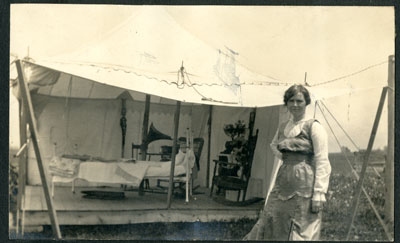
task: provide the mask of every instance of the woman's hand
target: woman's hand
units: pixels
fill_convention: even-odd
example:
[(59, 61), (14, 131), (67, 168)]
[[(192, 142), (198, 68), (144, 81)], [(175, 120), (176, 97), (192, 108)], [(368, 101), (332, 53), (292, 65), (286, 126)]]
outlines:
[(323, 201), (319, 201), (313, 200), (311, 202), (311, 212), (314, 213), (320, 213), (318, 212), (322, 211), (324, 202)]

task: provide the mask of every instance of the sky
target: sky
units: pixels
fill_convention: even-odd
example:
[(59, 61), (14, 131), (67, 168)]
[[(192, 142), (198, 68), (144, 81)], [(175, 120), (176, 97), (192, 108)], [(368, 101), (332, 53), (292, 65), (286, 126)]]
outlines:
[[(163, 6), (179, 25), (211, 47), (227, 46), (239, 53), (238, 62), (253, 71), (286, 82), (303, 83), (307, 72), (307, 83), (315, 84), (351, 74), (372, 65), (384, 62), (394, 53), (394, 9), (390, 7), (309, 7), (279, 6)], [(89, 45), (105, 37), (106, 33), (116, 28), (139, 10), (141, 6), (103, 5), (15, 4), (11, 6), (10, 29), (10, 53), (21, 57), (28, 56), (37, 59), (61, 55)], [(380, 97), (381, 87), (357, 92), (325, 100), (324, 103), (359, 147), (366, 148)], [(369, 87), (377, 83), (385, 85), (387, 78), (387, 62), (345, 79), (350, 89), (358, 83)], [(374, 147), (381, 148), (387, 144), (387, 111), (385, 107), (380, 124)], [(330, 134), (330, 152), (339, 150), (334, 137)], [(339, 141), (354, 150), (344, 135), (338, 133)], [(330, 131), (321, 114), (317, 113), (317, 117)], [(10, 108), (10, 119), (15, 119), (15, 109)], [(10, 140), (15, 143), (11, 137), (15, 128), (10, 127)], [(15, 100), (11, 100), (10, 106), (15, 108)], [(334, 126), (335, 131), (339, 132), (339, 126)], [(329, 123), (334, 124), (331, 117)]]

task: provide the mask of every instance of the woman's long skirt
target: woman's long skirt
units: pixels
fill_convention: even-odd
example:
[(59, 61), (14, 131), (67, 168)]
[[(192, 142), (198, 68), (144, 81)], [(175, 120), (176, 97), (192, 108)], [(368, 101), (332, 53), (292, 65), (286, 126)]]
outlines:
[(268, 201), (263, 211), (261, 211), (259, 219), (252, 229), (244, 238), (244, 240), (281, 240), (285, 241), (290, 240), (318, 240), (320, 233), (322, 212), (316, 213), (311, 213), (311, 198), (307, 198), (296, 195), (288, 200), (282, 200), (278, 198), (278, 194), (276, 192), (272, 192), (269, 197)]

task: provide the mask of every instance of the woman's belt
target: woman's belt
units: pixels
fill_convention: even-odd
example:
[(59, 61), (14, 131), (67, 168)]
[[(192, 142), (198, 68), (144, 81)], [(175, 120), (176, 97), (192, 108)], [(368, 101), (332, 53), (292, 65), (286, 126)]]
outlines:
[(308, 154), (301, 153), (297, 152), (283, 152), (282, 155), (282, 159), (284, 164), (289, 164), (293, 165), (297, 164), (301, 162), (306, 162), (307, 164), (311, 164), (312, 159), (312, 155)]

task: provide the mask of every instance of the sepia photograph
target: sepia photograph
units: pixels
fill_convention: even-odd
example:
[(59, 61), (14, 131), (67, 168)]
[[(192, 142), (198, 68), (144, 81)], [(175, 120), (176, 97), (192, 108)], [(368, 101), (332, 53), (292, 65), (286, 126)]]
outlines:
[(10, 4), (9, 77), (9, 156), (8, 239), (13, 240), (100, 240), (267, 241), (394, 241), (395, 201), (394, 145), (395, 125), (395, 6), (318, 6), (172, 5), (20, 4)]

